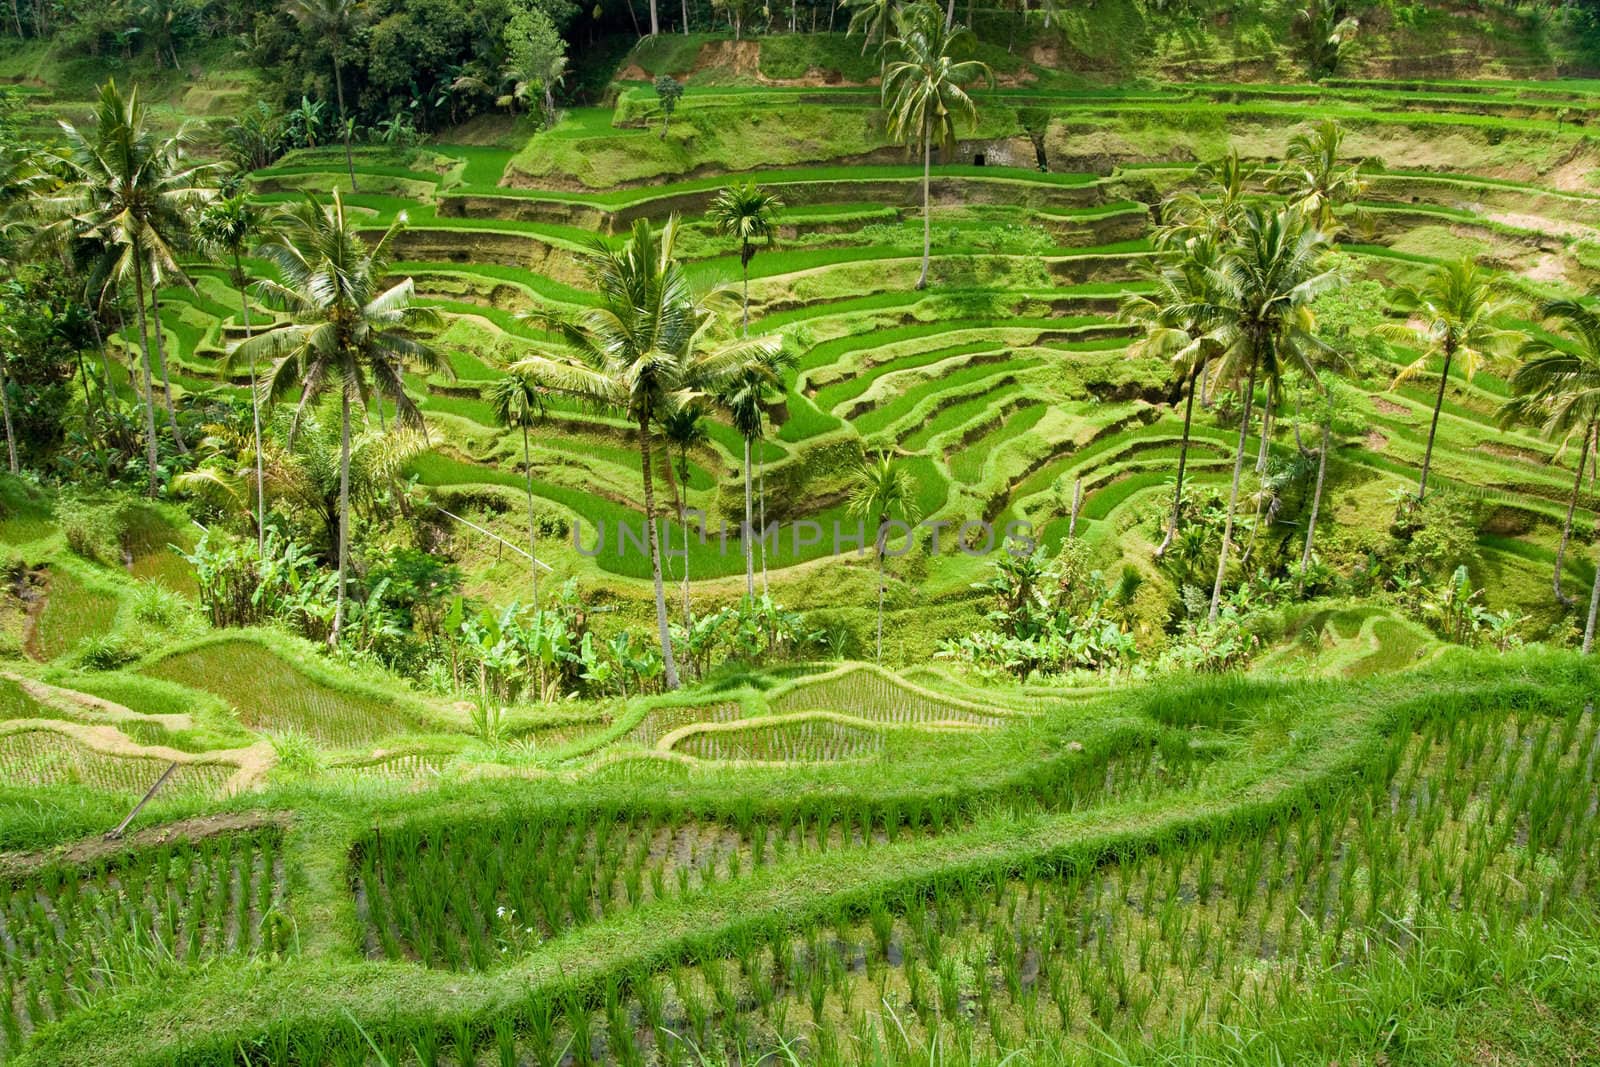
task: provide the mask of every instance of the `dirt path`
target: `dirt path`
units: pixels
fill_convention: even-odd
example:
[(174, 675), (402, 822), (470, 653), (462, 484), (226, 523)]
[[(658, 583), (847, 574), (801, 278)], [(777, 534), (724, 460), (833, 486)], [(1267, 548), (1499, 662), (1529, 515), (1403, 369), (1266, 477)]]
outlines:
[(0, 879), (10, 880), (25, 876), (41, 868), (57, 864), (80, 865), (123, 853), (180, 840), (197, 841), (216, 836), (275, 826), (285, 830), (292, 823), (290, 812), (239, 812), (196, 817), (162, 825), (143, 828), (117, 840), (108, 840), (98, 835), (49, 849), (23, 852), (0, 853)]

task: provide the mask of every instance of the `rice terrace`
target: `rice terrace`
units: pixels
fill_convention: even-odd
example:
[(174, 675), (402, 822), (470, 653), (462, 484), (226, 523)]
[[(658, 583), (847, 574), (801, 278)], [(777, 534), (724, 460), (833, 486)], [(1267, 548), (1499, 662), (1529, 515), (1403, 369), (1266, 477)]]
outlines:
[(788, 0), (13, 0), (0, 22), (0, 1044), (1, 1064), (750, 1067), (761, 1065), (1600, 1065), (1600, 3), (1595, 0)]

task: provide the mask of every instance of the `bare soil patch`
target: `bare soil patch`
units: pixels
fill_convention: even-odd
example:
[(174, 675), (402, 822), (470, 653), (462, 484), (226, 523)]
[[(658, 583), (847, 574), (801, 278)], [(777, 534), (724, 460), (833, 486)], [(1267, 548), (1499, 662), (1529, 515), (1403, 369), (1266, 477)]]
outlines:
[(1372, 394), (1370, 398), (1379, 413), (1393, 417), (1402, 417), (1409, 418), (1412, 414), (1410, 409), (1404, 406), (1378, 394)]
[(290, 812), (236, 812), (201, 816), (137, 830), (118, 840), (110, 840), (98, 835), (49, 849), (24, 852), (0, 853), (0, 879), (15, 879), (54, 864), (79, 865), (90, 863), (102, 858), (181, 840), (197, 841), (212, 837), (275, 826), (284, 830), (292, 823)]

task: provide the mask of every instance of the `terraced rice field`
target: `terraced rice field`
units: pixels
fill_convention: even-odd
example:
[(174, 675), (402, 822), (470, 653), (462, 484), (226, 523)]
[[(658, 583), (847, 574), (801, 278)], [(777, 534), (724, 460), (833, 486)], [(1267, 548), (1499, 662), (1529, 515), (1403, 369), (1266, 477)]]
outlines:
[[(0, 733), (0, 779), (15, 786), (74, 786), (138, 798), (160, 778), (171, 761), (152, 757), (101, 752), (65, 734), (44, 727)], [(163, 797), (186, 796), (209, 798), (219, 795), (228, 779), (238, 772), (237, 765), (220, 763), (181, 763), (163, 786)]]

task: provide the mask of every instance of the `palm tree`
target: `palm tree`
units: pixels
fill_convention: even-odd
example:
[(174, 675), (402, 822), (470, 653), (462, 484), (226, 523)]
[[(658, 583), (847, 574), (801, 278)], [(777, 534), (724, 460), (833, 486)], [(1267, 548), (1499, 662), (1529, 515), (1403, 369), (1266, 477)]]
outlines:
[(519, 428), (521, 432), (527, 511), (530, 559), (532, 563), (532, 602), (536, 609), (539, 602), (538, 582), (540, 562), (537, 556), (536, 523), (529, 435), (530, 427), (546, 417), (546, 392), (526, 373), (513, 370), (491, 384), (486, 395), (498, 423), (503, 426)]
[(1248, 203), (1249, 187), (1256, 174), (1254, 166), (1242, 160), (1235, 149), (1230, 149), (1227, 155), (1218, 160), (1200, 164), (1194, 172), (1198, 188), (1181, 190), (1168, 196), (1161, 204), (1161, 225), (1155, 230), (1155, 243), (1162, 248), (1180, 247), (1199, 237), (1206, 237), (1223, 246), (1233, 239)]
[[(230, 258), (233, 283), (240, 289), (241, 305), (246, 341), (253, 336), (243, 259), (245, 248), (264, 233), (265, 219), (261, 210), (242, 193), (209, 203), (196, 221), (195, 232), (202, 248), (215, 255)], [(260, 406), (256, 365), (252, 358), (249, 365), (256, 466), (256, 520), (259, 552), (265, 554), (265, 481)]]
[(876, 641), (876, 659), (881, 662), (884, 602), (886, 591), (884, 565), (890, 522), (900, 522), (910, 527), (921, 519), (916, 484), (909, 472), (884, 451), (879, 453), (875, 461), (865, 459), (856, 473), (848, 507), (850, 514), (872, 519), (876, 525), (874, 545), (878, 577)]
[(556, 323), (569, 351), (555, 356), (530, 356), (512, 367), (549, 389), (603, 409), (622, 412), (637, 428), (643, 485), (644, 515), (652, 567), (658, 631), (667, 689), (677, 688), (679, 681), (666, 609), (654, 491), (653, 427), (662, 413), (700, 393), (718, 390), (749, 358), (751, 342), (714, 346), (706, 338), (714, 317), (694, 293), (674, 250), (679, 221), (672, 215), (658, 234), (646, 219), (636, 220), (629, 238), (619, 250), (597, 244), (590, 257), (589, 275), (599, 303), (579, 315)]
[(347, 165), (352, 192), (359, 192), (353, 165), (351, 142), (352, 125), (347, 113), (345, 101), (340, 50), (353, 35), (359, 12), (359, 0), (286, 0), (284, 9), (306, 32), (326, 46), (332, 63)]
[(1307, 354), (1315, 345), (1309, 302), (1338, 281), (1338, 272), (1321, 268), (1322, 255), (1327, 246), (1327, 236), (1295, 208), (1277, 210), (1253, 203), (1242, 213), (1237, 242), (1210, 276), (1218, 291), (1214, 302), (1193, 311), (1208, 319), (1215, 318), (1219, 337), (1227, 339), (1227, 368), (1236, 376), (1243, 367), (1242, 410), (1229, 499), (1209, 613), (1211, 622), (1217, 618), (1235, 523), (1241, 476), (1250, 427), (1255, 388), (1260, 374), (1277, 375), (1288, 365), (1298, 365), (1306, 374), (1314, 376)]
[(756, 252), (756, 243), (761, 242), (770, 247), (773, 243), (776, 229), (774, 216), (784, 205), (779, 197), (763, 190), (752, 181), (724, 188), (714, 200), (708, 213), (719, 234), (736, 237), (740, 243), (740, 261), (743, 274), (742, 331), (748, 335), (749, 317), (749, 265)]
[(1436, 357), (1442, 361), (1416, 500), (1420, 504), (1425, 497), (1438, 424), (1452, 366), (1459, 362), (1468, 383), (1485, 363), (1491, 362), (1514, 335), (1492, 324), (1510, 309), (1507, 301), (1499, 297), (1497, 283), (1468, 257), (1434, 267), (1420, 287), (1404, 286), (1393, 297), (1394, 306), (1412, 316), (1407, 323), (1384, 323), (1375, 330), (1378, 336), (1421, 348), (1423, 354), (1394, 377), (1392, 389), (1425, 370)]
[[(146, 286), (159, 287), (165, 277), (183, 278), (171, 241), (185, 229), (187, 212), (211, 197), (200, 181), (214, 168), (210, 165), (188, 165), (181, 155), (185, 132), (159, 141), (146, 125), (145, 111), (135, 89), (124, 96), (110, 80), (99, 91), (94, 137), (87, 137), (70, 124), (61, 124), (68, 148), (55, 159), (70, 177), (61, 191), (48, 199), (47, 208), (59, 217), (60, 222), (105, 250), (91, 273), (91, 288), (101, 291), (133, 280), (141, 347), (149, 494), (157, 492), (157, 454)], [(167, 405), (172, 430), (182, 448), (168, 386)], [(160, 356), (159, 319), (155, 325)], [(166, 384), (166, 360), (162, 359), (163, 379)]]
[(847, 36), (860, 32), (863, 36), (862, 55), (866, 54), (875, 37), (880, 48), (887, 42), (889, 29), (898, 10), (895, 0), (844, 0), (844, 6), (851, 8), (852, 13), (847, 28)]
[(1178, 533), (1182, 516), (1182, 498), (1191, 431), (1195, 394), (1210, 362), (1222, 354), (1226, 341), (1214, 330), (1214, 316), (1207, 311), (1215, 294), (1211, 278), (1222, 257), (1219, 244), (1208, 235), (1192, 239), (1180, 250), (1177, 260), (1159, 271), (1154, 293), (1127, 297), (1122, 306), (1122, 317), (1144, 327), (1145, 336), (1135, 347), (1139, 353), (1169, 358), (1182, 376), (1185, 399), (1183, 426), (1170, 521), (1163, 539), (1153, 555), (1161, 559)]
[(329, 644), (337, 647), (343, 620), (348, 572), (351, 409), (353, 400), (365, 407), (388, 400), (395, 404), (397, 422), (420, 430), (424, 420), (403, 387), (403, 373), (408, 367), (453, 376), (453, 367), (436, 350), (406, 334), (412, 329), (436, 327), (441, 321), (435, 311), (413, 305), (414, 285), (409, 277), (386, 287), (389, 245), (406, 220), (403, 212), (371, 247), (359, 236), (359, 222), (348, 215), (338, 190), (326, 204), (312, 194), (283, 217), (280, 231), (258, 251), (274, 265), (281, 280), (263, 279), (256, 284), (267, 305), (289, 312), (290, 320), (233, 348), (227, 361), (264, 358), (274, 362), (263, 389), (273, 401), (296, 391), (300, 395), (290, 429), (291, 442), (305, 407), (334, 388), (339, 393), (341, 429), (337, 600)]
[(1366, 190), (1367, 182), (1361, 175), (1361, 164), (1340, 164), (1344, 132), (1334, 120), (1324, 120), (1307, 131), (1296, 132), (1287, 145), (1283, 169), (1269, 182), (1272, 188), (1286, 196), (1329, 234), (1337, 233), (1336, 213), (1338, 208), (1359, 200)]
[(1575, 440), (1579, 443), (1576, 470), (1554, 566), (1553, 587), (1556, 598), (1562, 605), (1573, 603), (1563, 590), (1563, 567), (1587, 462), (1600, 434), (1600, 314), (1578, 299), (1564, 298), (1546, 302), (1540, 309), (1541, 320), (1558, 322), (1564, 328), (1558, 337), (1535, 335), (1523, 342), (1517, 355), (1523, 362), (1511, 380), (1513, 398), (1503, 408), (1502, 421), (1537, 420), (1544, 435), (1562, 438), (1563, 448)]
[(916, 290), (926, 288), (929, 270), (931, 242), (930, 172), (932, 144), (937, 140), (946, 154), (953, 152), (958, 121), (975, 127), (977, 120), (976, 105), (963, 86), (980, 79), (993, 85), (993, 73), (983, 61), (953, 59), (956, 49), (973, 40), (969, 29), (953, 29), (935, 7), (921, 1), (895, 11), (896, 37), (886, 43), (886, 52), (897, 57), (886, 66), (881, 85), (881, 98), (889, 113), (889, 136), (921, 149), (924, 159), (923, 192), (924, 236), (922, 266)]
[[(719, 399), (743, 439), (744, 463), (744, 525), (743, 536), (748, 598), (754, 599), (753, 538), (754, 534), (752, 456), (754, 442), (763, 438), (766, 404), (773, 401), (781, 380), (772, 360), (759, 359), (750, 361), (739, 369), (725, 385)], [(765, 545), (763, 524), (763, 551)]]
[(677, 499), (678, 518), (684, 532), (684, 570), (681, 583), (682, 610), (686, 630), (692, 625), (692, 618), (689, 581), (690, 575), (688, 505), (687, 501), (689, 473), (688, 455), (691, 450), (705, 445), (710, 440), (705, 421), (706, 410), (697, 398), (676, 405), (659, 417), (660, 428), (668, 450), (675, 450), (678, 458), (675, 479), (670, 458), (665, 467)]

